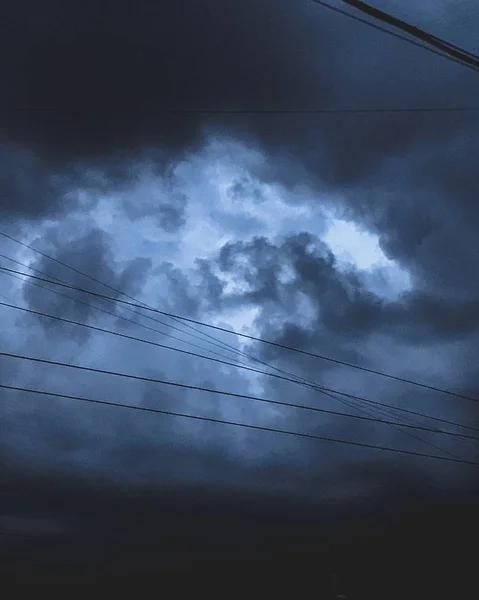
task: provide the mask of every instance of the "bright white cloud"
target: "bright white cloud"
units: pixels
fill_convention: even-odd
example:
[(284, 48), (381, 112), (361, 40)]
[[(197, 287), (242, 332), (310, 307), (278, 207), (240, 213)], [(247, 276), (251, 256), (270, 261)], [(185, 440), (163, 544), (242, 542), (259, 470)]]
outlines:
[(346, 270), (352, 267), (364, 272), (365, 280), (371, 289), (380, 295), (388, 297), (393, 297), (411, 288), (411, 282), (409, 274), (386, 256), (380, 246), (378, 236), (361, 228), (352, 221), (348, 221), (331, 216), (327, 230), (322, 240), (328, 245), (338, 261), (338, 268)]

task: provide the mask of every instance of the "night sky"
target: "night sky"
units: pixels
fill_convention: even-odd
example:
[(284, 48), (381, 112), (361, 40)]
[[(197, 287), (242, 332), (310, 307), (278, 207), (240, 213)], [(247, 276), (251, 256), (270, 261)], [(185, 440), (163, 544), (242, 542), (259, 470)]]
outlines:
[[(479, 111), (286, 114), (279, 111), (479, 107), (479, 74), (305, 0), (81, 0), (16, 0), (4, 8), (0, 26), (0, 233), (0, 266), (53, 279), (115, 297), (111, 302), (1, 271), (0, 302), (78, 322), (74, 325), (0, 305), (0, 351), (176, 382), (471, 435), (468, 439), (78, 370), (0, 356), (0, 383), (404, 450), (405, 454), (0, 389), (0, 552), (5, 581), (85, 582), (190, 571), (207, 578), (221, 571), (229, 583), (239, 574), (262, 574), (270, 586), (293, 572), (305, 583), (312, 574), (328, 587), (331, 572), (338, 572), (353, 599), (377, 583), (423, 575), (426, 586), (470, 577), (468, 543), (477, 538), (478, 466), (415, 456), (419, 453), (479, 462), (479, 383), (476, 366), (479, 349), (479, 169)], [(377, 7), (476, 53), (479, 5), (472, 0), (374, 0)], [(81, 323), (233, 362), (238, 360), (231, 347), (263, 362), (240, 359), (252, 368), (285, 370), (318, 385), (467, 426), (468, 430), (345, 397), (325, 396), (312, 388), (82, 327)], [(468, 396), (470, 401), (238, 336), (234, 331)], [(165, 316), (129, 311), (119, 291), (152, 307), (226, 329), (231, 333), (182, 324)], [(330, 4), (360, 15), (338, 0)]]

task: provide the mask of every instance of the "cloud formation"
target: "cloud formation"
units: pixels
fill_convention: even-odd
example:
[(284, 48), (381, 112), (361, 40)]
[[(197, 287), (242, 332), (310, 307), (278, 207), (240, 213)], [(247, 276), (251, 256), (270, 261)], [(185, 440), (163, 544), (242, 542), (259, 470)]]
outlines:
[[(307, 3), (267, 1), (137, 2), (71, 2), (18, 2), (9, 7), (0, 45), (10, 64), (2, 71), (4, 95), (0, 109), (1, 226), (31, 245), (117, 289), (161, 308), (380, 370), (389, 371), (474, 395), (478, 391), (474, 357), (479, 349), (477, 265), (477, 115), (468, 112), (358, 115), (258, 115), (170, 114), (168, 109), (370, 108), (471, 105), (479, 90), (474, 74)], [(188, 485), (220, 487), (335, 502), (387, 496), (391, 472), (395, 472), (395, 490), (421, 490), (447, 478), (449, 485), (468, 485), (466, 472), (365, 451), (300, 444), (295, 440), (179, 421), (163, 421), (96, 407), (74, 407), (59, 400), (46, 404), (2, 391), (6, 416), (2, 421), (2, 445), (13, 464), (123, 483), (139, 486)], [(11, 350), (215, 387), (261, 394), (356, 412), (303, 388), (138, 345), (12, 313), (2, 307), (2, 344)], [(164, 392), (163, 388), (42, 369), (1, 359), (2, 379), (142, 405), (160, 405), (210, 416), (431, 452), (430, 447), (393, 429), (349, 420), (311, 419), (308, 414), (202, 396), (193, 392)], [(219, 340), (304, 377), (350, 392), (477, 426), (477, 408), (355, 373), (218, 334)], [(72, 290), (66, 294), (113, 311), (115, 317), (2, 275), (6, 298), (34, 309), (192, 349), (185, 340), (200, 345), (202, 353), (218, 352), (232, 359), (231, 349), (215, 346), (198, 329), (177, 331), (178, 321), (157, 322), (131, 313), (119, 304), (95, 302)], [(428, 8), (392, 1), (386, 4), (400, 16), (416, 15), (418, 24), (474, 48), (474, 2), (454, 3), (455, 20), (442, 21), (437, 3)], [(377, 240), (377, 251), (390, 270), (358, 267), (353, 257), (345, 265), (325, 240), (333, 219), (348, 221)], [(2, 238), (2, 252), (47, 274), (93, 290), (106, 289)], [(474, 452), (474, 444), (443, 441), (442, 448), (465, 457)], [(408, 275), (407, 289), (393, 281), (399, 271)]]

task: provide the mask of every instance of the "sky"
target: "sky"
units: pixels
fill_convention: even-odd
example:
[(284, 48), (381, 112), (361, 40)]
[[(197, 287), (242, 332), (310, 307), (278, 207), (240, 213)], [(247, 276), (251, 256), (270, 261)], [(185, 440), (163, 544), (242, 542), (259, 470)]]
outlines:
[[(239, 337), (234, 331), (479, 398), (476, 359), (479, 348), (478, 225), (478, 112), (349, 114), (214, 114), (222, 110), (356, 109), (473, 107), (479, 95), (478, 74), (305, 0), (99, 1), (20, 0), (7, 6), (1, 26), (0, 177), (0, 231), (32, 248), (0, 236), (0, 265), (25, 272), (31, 267), (67, 283), (120, 298), (113, 288), (161, 310), (219, 326), (233, 333), (186, 327), (161, 315), (133, 312), (119, 302), (108, 302), (1, 273), (0, 301), (78, 322), (68, 324), (0, 305), (2, 351), (356, 414), (430, 426), (432, 421), (326, 396), (300, 385), (82, 327), (86, 324), (217, 358), (235, 359), (231, 351), (212, 346), (205, 333), (275, 367), (323, 386), (478, 428), (478, 404)], [(475, 467), (364, 448), (4, 390), (0, 390), (0, 448), (5, 494), (0, 500), (0, 531), (15, 535), (105, 537), (111, 531), (105, 506), (133, 498), (143, 508), (155, 498), (178, 511), (183, 523), (185, 511), (224, 509), (226, 522), (238, 524), (238, 513), (256, 515), (247, 523), (297, 521), (297, 528), (335, 522), (336, 517), (453, 497), (457, 499), (477, 494)], [(477, 460), (478, 442), (269, 404), (2, 357), (0, 361), (1, 383), (166, 410), (473, 461)], [(382, 0), (374, 5), (476, 53), (479, 6), (471, 0), (422, 2)], [(161, 527), (148, 508), (138, 531), (145, 536)], [(134, 518), (111, 516), (116, 525), (124, 518), (124, 537), (136, 531)], [(17, 498), (27, 490), (46, 500), (41, 506)], [(80, 271), (112, 287), (105, 288), (81, 275)], [(74, 267), (71, 271), (45, 255)]]

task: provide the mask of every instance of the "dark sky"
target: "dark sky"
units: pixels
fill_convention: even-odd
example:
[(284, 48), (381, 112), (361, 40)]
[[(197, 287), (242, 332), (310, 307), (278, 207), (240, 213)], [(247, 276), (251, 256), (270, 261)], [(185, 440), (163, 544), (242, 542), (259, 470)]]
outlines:
[[(5, 8), (1, 24), (0, 175), (1, 231), (113, 287), (161, 309), (478, 398), (477, 360), (479, 349), (478, 227), (478, 112), (351, 114), (212, 114), (217, 110), (440, 108), (478, 106), (478, 74), (304, 0), (98, 1), (18, 0)], [(149, 543), (170, 526), (170, 536), (251, 549), (257, 539), (323, 538), (351, 527), (363, 532), (371, 515), (416, 514), (430, 510), (430, 522), (423, 532), (428, 541), (469, 512), (460, 504), (477, 497), (477, 468), (338, 444), (320, 442), (1, 390), (0, 444), (4, 495), (0, 497), (0, 531), (7, 539), (81, 539), (84, 544), (103, 543), (115, 529), (119, 539)], [(0, 358), (1, 383), (153, 407), (425, 453), (477, 460), (478, 443), (421, 432), (415, 437), (388, 426), (26, 362)], [(5, 351), (360, 414), (358, 408), (301, 386), (2, 307), (1, 347)], [(215, 337), (264, 361), (331, 388), (479, 428), (477, 404), (209, 330)], [(167, 327), (130, 312), (119, 303), (101, 303), (70, 289), (62, 296), (2, 274), (0, 301), (193, 351), (190, 341), (212, 351), (211, 345), (170, 328), (184, 326), (163, 317)], [(382, 0), (375, 5), (476, 53), (479, 9), (475, 2)], [(26, 270), (3, 255), (77, 286), (117, 294), (6, 238), (0, 238), (1, 266)], [(368, 405), (369, 416), (417, 423), (409, 414), (376, 412)], [(330, 3), (352, 12), (340, 1)], [(165, 333), (182, 337), (174, 342)]]

